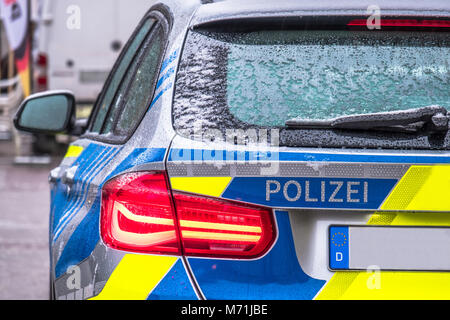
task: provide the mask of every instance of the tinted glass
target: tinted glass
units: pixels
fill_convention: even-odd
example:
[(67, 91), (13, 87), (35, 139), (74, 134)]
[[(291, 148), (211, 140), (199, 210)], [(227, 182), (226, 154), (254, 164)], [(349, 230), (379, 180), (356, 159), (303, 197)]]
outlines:
[(436, 33), (405, 31), (401, 32), (389, 31), (305, 31), (287, 30), (254, 32), (244, 34), (230, 33), (191, 32), (186, 43), (177, 80), (174, 106), (176, 126), (182, 128), (193, 127), (197, 124), (213, 123), (213, 126), (238, 127), (243, 124), (262, 126), (284, 126), (286, 121), (293, 118), (314, 119), (327, 119), (345, 115), (400, 110), (435, 105), (439, 105), (450, 109), (450, 35), (444, 32)]
[(99, 133), (103, 126), (107, 114), (110, 107), (114, 107), (112, 104), (114, 97), (127, 71), (129, 71), (129, 67), (135, 55), (149, 31), (156, 21), (153, 19), (148, 19), (143, 25), (131, 43), (114, 72), (104, 94), (98, 104), (98, 109), (91, 131)]
[(163, 33), (162, 29), (159, 27), (151, 39), (144, 57), (137, 69), (126, 97), (123, 108), (120, 113), (116, 129), (117, 134), (125, 135), (131, 131), (138, 123), (149, 106), (153, 94), (155, 82), (157, 79), (159, 72), (159, 64), (164, 42)]

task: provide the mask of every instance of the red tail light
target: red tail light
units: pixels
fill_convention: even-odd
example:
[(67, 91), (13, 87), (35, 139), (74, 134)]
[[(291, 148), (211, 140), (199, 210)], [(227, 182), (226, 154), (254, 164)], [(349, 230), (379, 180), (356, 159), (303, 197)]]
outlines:
[(104, 242), (113, 248), (139, 252), (146, 252), (180, 254), (180, 245), (175, 224), (175, 215), (165, 174), (161, 173), (148, 174), (142, 173), (133, 173), (124, 175), (112, 180), (104, 186), (102, 193), (102, 213), (101, 230)]
[(46, 87), (45, 88), (48, 86), (48, 80), (47, 76), (38, 76), (37, 78), (37, 82), (38, 86), (42, 87)]
[(39, 53), (36, 60), (36, 66), (35, 71), (36, 69), (35, 78), (35, 90), (36, 92), (40, 92), (48, 90), (48, 57), (47, 55), (43, 53)]
[(103, 241), (109, 246), (116, 249), (135, 252), (195, 256), (249, 259), (256, 258), (263, 255), (269, 250), (275, 239), (276, 233), (272, 211), (266, 208), (213, 198), (176, 192), (171, 196), (165, 172), (127, 173), (110, 181), (104, 186), (102, 194), (102, 205), (101, 230)]
[(48, 63), (48, 59), (46, 54), (42, 53), (39, 53), (37, 57), (36, 63), (38, 67), (46, 68)]
[(216, 199), (179, 193), (174, 193), (175, 202), (181, 235), (184, 253), (191, 256), (215, 256), (240, 258), (255, 258), (264, 254), (270, 247), (274, 240), (275, 230), (271, 210), (264, 208)]

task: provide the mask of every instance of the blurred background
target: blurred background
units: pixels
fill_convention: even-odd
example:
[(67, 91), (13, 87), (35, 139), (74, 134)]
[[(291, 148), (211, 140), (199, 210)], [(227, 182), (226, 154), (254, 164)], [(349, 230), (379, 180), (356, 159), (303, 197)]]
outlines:
[(143, 15), (156, 0), (0, 0), (0, 299), (49, 299), (49, 289), (48, 224), (50, 199), (47, 179), (49, 171), (56, 166), (64, 155), (71, 137), (65, 135), (51, 136), (20, 133), (13, 128), (13, 117), (22, 100), (31, 94), (49, 90), (67, 89), (74, 92), (77, 102), (77, 119), (87, 118), (109, 72), (124, 45)]

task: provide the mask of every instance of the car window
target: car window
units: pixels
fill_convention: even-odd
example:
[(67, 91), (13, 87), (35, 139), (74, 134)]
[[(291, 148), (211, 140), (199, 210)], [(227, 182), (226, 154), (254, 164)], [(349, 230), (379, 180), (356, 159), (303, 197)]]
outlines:
[[(434, 105), (440, 105), (450, 110), (450, 59), (450, 41), (447, 33), (441, 33), (381, 31), (376, 33), (369, 31), (352, 32), (337, 30), (318, 31), (287, 30), (241, 33), (189, 32), (177, 78), (174, 107), (176, 127), (194, 126), (196, 122), (212, 123), (218, 126), (234, 127), (237, 121), (246, 125), (284, 127), (286, 121), (293, 118), (301, 118), (311, 120), (323, 120), (346, 115), (403, 110)], [(230, 121), (224, 118), (228, 113)], [(184, 109), (189, 105), (189, 112)]]
[(111, 79), (98, 103), (98, 110), (92, 125), (91, 132), (100, 133), (109, 109), (114, 108), (112, 104), (117, 90), (123, 79), (138, 49), (156, 21), (155, 19), (150, 18), (145, 21), (141, 28), (135, 36), (130, 45), (127, 49), (110, 79)]
[[(230, 48), (227, 65), (228, 74), (227, 81), (228, 93), (227, 98), (231, 113), (242, 120), (259, 125), (283, 126), (286, 120), (299, 117), (303, 119), (314, 120), (328, 119), (346, 115), (393, 111), (436, 105), (440, 105), (450, 109), (449, 66), (450, 43), (444, 34), (422, 35), (414, 32), (408, 33), (390, 32), (388, 37), (366, 32), (359, 33), (343, 31), (290, 31), (286, 32), (272, 32), (266, 35), (277, 45), (258, 44), (258, 34), (243, 41), (252, 42), (257, 41), (256, 45), (239, 44)], [(279, 40), (291, 38), (291, 42), (286, 44)]]
[(153, 95), (153, 89), (158, 75), (160, 58), (162, 54), (164, 39), (163, 31), (161, 27), (155, 28), (155, 30), (144, 56), (143, 60), (137, 68), (124, 102), (124, 106), (119, 115), (119, 118), (115, 130), (115, 134), (120, 135), (127, 135), (138, 123), (142, 117), (143, 113), (147, 110), (151, 99)]

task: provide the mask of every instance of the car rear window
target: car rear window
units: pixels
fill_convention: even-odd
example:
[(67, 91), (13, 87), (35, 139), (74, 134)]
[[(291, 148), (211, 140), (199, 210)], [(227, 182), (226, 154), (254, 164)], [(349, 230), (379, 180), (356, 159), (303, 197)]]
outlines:
[(284, 128), (286, 121), (293, 118), (313, 120), (324, 120), (346, 115), (403, 110), (433, 105), (450, 108), (450, 38), (448, 32), (320, 30), (276, 30), (242, 33), (228, 33), (197, 30), (188, 34), (177, 79), (174, 106), (175, 129), (183, 130), (201, 127), (224, 129), (228, 128), (271, 127)]

